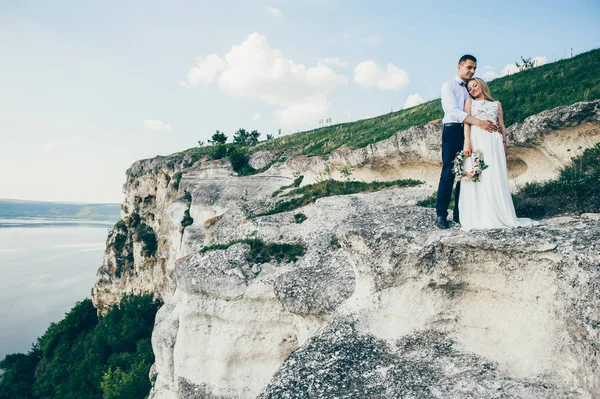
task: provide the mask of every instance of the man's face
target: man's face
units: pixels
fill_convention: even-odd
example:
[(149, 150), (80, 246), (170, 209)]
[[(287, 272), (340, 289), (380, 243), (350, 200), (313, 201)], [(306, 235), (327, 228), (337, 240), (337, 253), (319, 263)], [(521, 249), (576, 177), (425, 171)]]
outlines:
[(458, 77), (464, 81), (465, 81), (469, 79), (473, 76), (475, 72), (477, 67), (477, 63), (471, 60), (467, 60), (462, 63), (458, 64)]

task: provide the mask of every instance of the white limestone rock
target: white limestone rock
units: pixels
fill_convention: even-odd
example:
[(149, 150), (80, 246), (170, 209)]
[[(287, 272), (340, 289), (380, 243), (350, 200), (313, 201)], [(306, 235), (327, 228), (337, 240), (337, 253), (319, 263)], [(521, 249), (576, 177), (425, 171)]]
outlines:
[[(159, 313), (153, 338), (159, 377), (151, 398), (179, 397), (180, 386), (197, 388), (203, 394), (188, 397), (259, 398), (380, 397), (438, 397), (591, 398), (600, 393), (598, 350), (600, 346), (600, 222), (590, 218), (549, 219), (537, 228), (465, 232), (455, 229), (440, 232), (432, 227), (433, 210), (404, 205), (405, 198), (417, 196), (423, 189), (411, 188), (320, 199), (302, 210), (309, 218), (298, 225), (285, 213), (249, 220), (231, 239), (242, 238), (249, 232), (267, 242), (303, 243), (307, 253), (293, 264), (267, 264), (258, 276), (250, 275), (251, 267), (238, 252), (250, 249), (243, 245), (232, 246), (231, 264), (226, 251), (218, 250), (182, 258), (173, 275), (173, 294)], [(240, 274), (223, 272), (239, 268)]]

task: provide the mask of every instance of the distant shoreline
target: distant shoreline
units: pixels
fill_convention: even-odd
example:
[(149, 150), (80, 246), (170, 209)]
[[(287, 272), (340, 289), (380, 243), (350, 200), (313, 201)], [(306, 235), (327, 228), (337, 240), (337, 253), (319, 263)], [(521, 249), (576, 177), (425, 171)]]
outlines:
[(54, 228), (57, 227), (61, 228), (78, 227), (105, 228), (110, 228), (118, 221), (114, 220), (104, 220), (100, 219), (96, 220), (57, 218), (43, 218), (45, 217), (31, 218), (16, 217), (8, 218), (0, 217), (0, 229), (15, 228), (29, 228), (50, 227)]
[(0, 218), (30, 220), (41, 219), (61, 221), (109, 221), (115, 223), (121, 219), (121, 205), (117, 203), (109, 204), (79, 203), (66, 203), (35, 201), (0, 199)]

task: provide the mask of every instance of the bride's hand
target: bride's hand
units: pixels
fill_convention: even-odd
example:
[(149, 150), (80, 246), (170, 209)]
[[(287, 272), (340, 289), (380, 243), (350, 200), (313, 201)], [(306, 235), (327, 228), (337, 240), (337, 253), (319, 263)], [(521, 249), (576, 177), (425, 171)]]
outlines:
[(470, 142), (466, 142), (464, 146), (464, 150), (463, 151), (466, 158), (472, 154), (472, 149), (471, 144)]

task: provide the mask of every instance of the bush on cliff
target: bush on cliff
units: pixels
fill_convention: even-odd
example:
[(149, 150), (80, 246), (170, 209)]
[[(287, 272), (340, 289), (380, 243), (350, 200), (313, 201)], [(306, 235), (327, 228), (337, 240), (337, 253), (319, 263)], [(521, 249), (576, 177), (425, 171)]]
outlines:
[(137, 241), (143, 244), (142, 250), (145, 256), (153, 256), (156, 252), (158, 245), (156, 235), (151, 227), (144, 223), (139, 223), (136, 228), (135, 232)]
[(595, 213), (600, 212), (600, 142), (593, 147), (587, 149), (580, 155), (572, 159), (569, 165), (561, 171), (558, 179), (540, 183), (529, 183), (513, 196), (516, 211), (518, 216), (525, 217), (539, 218), (557, 215), (578, 214), (589, 212)]
[(252, 248), (246, 258), (249, 262), (260, 263), (268, 262), (274, 260), (278, 262), (284, 261), (289, 262), (294, 262), (301, 256), (305, 254), (306, 248), (299, 244), (277, 243), (270, 243), (268, 244), (259, 239), (243, 239), (230, 242), (226, 244), (219, 244), (211, 246), (206, 246), (201, 249), (201, 253), (212, 250), (224, 250), (235, 244), (242, 243), (247, 244)]
[(416, 186), (422, 184), (422, 182), (414, 179), (402, 179), (388, 182), (380, 181), (376, 181), (368, 183), (353, 181), (343, 181), (327, 180), (295, 189), (283, 195), (285, 197), (292, 197), (291, 199), (279, 201), (272, 209), (252, 216), (255, 217), (269, 215), (289, 211), (314, 202), (319, 198), (337, 195), (343, 195), (364, 192), (371, 192), (381, 190), (385, 188), (394, 187)]
[(0, 382), (0, 398), (5, 399), (62, 398), (60, 399), (145, 398), (150, 390), (150, 383), (148, 376), (149, 369), (154, 360), (150, 339), (156, 313), (161, 303), (148, 296), (124, 296), (119, 306), (113, 306), (104, 317), (98, 317), (89, 298), (79, 302), (57, 323), (52, 323), (43, 336), (38, 339), (28, 354), (9, 354), (0, 363), (0, 367), (5, 371)]

